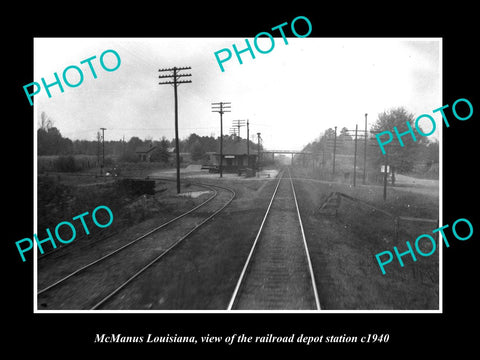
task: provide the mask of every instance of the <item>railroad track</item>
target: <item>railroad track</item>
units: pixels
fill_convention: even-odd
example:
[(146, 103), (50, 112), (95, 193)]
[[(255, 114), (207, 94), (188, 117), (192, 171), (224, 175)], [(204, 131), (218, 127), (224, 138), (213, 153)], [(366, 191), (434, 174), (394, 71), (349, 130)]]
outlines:
[[(161, 229), (199, 209), (217, 196), (217, 191), (213, 188), (205, 184), (195, 184), (212, 192), (212, 195), (195, 207), (176, 216), (170, 217), (166, 217), (165, 222), (159, 225), (153, 226), (151, 230), (141, 235), (135, 234), (134, 239), (124, 244), (109, 243), (104, 243), (104, 240), (118, 234), (118, 230), (106, 236), (102, 236), (94, 241), (93, 238), (85, 237), (87, 241), (83, 241), (78, 243), (74, 242), (60, 246), (38, 257), (38, 287), (41, 288), (40, 293), (59, 282), (90, 266), (99, 261), (124, 249), (152, 233)], [(72, 266), (68, 262), (72, 255), (74, 256), (77, 270), (66, 275), (63, 268)], [(175, 179), (156, 178), (156, 180), (175, 182)], [(49, 269), (52, 273), (48, 273), (42, 269)], [(49, 278), (58, 279), (54, 281), (48, 281)], [(83, 250), (88, 247), (88, 251)], [(64, 262), (59, 266), (59, 262)], [(51, 283), (47, 287), (46, 283)]]
[[(81, 246), (78, 241), (80, 238), (73, 242), (66, 244), (58, 243), (56, 248), (47, 250), (42, 254), (37, 250), (37, 260), (42, 261), (46, 259), (56, 259), (65, 255), (73, 244), (76, 249), (95, 246), (102, 241), (118, 234), (118, 231), (111, 232), (110, 229), (104, 231), (106, 235), (99, 238), (92, 242), (88, 236), (84, 236), (85, 242)], [(182, 217), (199, 208), (210, 201), (210, 200), (216, 196), (216, 190), (205, 184), (196, 184), (196, 185), (212, 191), (213, 195), (202, 203), (198, 205), (194, 208), (167, 222), (157, 227), (157, 229), (167, 225), (170, 221), (174, 221)], [(145, 177), (133, 177), (131, 176), (127, 177), (119, 176), (115, 179), (127, 178), (125, 179), (137, 179), (141, 180), (145, 179), (158, 180), (170, 182), (176, 182), (176, 179), (149, 176)], [(90, 175), (79, 175), (77, 176), (92, 176)], [(105, 229), (100, 229), (99, 233), (100, 233)], [(188, 184), (193, 184), (189, 180)]]
[(228, 310), (317, 310), (321, 309), (311, 262), (295, 191), (289, 168), (287, 168), (287, 178), (284, 171), (279, 175), (279, 179), (259, 229), (228, 305)]
[(137, 278), (150, 267), (172, 252), (175, 248), (192, 234), (213, 218), (232, 202), (236, 195), (235, 191), (229, 188), (192, 182), (194, 184), (211, 189), (215, 193), (205, 201), (194, 208), (138, 237), (124, 245), (83, 266), (42, 289), (37, 292), (37, 301), (41, 308), (48, 309), (89, 309), (93, 310), (102, 307), (121, 290)]

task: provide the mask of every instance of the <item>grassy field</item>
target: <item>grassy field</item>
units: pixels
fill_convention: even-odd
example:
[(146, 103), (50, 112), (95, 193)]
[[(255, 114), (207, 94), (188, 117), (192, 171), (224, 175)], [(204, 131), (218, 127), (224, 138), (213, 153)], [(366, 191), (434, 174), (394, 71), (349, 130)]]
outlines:
[[(315, 215), (315, 210), (319, 207), (330, 192), (339, 191), (356, 198), (365, 200), (377, 207), (388, 211), (394, 214), (413, 217), (438, 218), (438, 200), (430, 196), (406, 193), (401, 191), (389, 190), (387, 201), (383, 202), (383, 194), (380, 189), (365, 187), (353, 188), (347, 185), (322, 183), (304, 180), (295, 180), (307, 238), (317, 279), (322, 304), (325, 309), (438, 309), (438, 251), (429, 257), (418, 256), (415, 263), (409, 255), (403, 257), (406, 266), (401, 267), (396, 260), (386, 266), (386, 275), (382, 275), (374, 254), (388, 250), (393, 252), (393, 246), (397, 246), (401, 253), (407, 249), (404, 241), (408, 240), (413, 244), (417, 236), (426, 233), (430, 234), (436, 225), (415, 223), (402, 226), (398, 239), (395, 241), (391, 218), (353, 203), (342, 201), (337, 217)], [(301, 178), (302, 170), (296, 169), (295, 175)]]

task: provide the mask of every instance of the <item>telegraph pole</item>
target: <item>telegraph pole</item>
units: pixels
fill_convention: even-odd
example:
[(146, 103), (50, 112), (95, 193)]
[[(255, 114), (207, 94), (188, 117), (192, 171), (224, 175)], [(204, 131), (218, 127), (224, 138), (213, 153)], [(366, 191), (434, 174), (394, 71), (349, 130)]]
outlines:
[(182, 67), (178, 68), (174, 66), (173, 68), (163, 69), (159, 69), (159, 72), (171, 71), (174, 72), (170, 75), (159, 75), (159, 78), (167, 78), (168, 81), (159, 82), (159, 84), (169, 84), (173, 85), (174, 89), (175, 116), (175, 144), (176, 149), (177, 181), (177, 193), (180, 193), (180, 160), (179, 145), (178, 122), (178, 108), (177, 87), (179, 84), (186, 83), (191, 83), (191, 80), (179, 80), (179, 78), (191, 76), (191, 74), (179, 74), (179, 71), (191, 69), (191, 67)]
[(232, 135), (235, 137), (233, 138), (237, 138), (238, 134), (237, 136), (237, 129), (233, 127), (234, 128), (230, 128), (229, 131), (231, 136)]
[(367, 140), (368, 136), (367, 123), (367, 113), (365, 113), (365, 133), (364, 152), (364, 162), (363, 181), (364, 186), (366, 183), (366, 179), (367, 155)]
[[(240, 127), (246, 126), (245, 125), (245, 120), (233, 120), (233, 122), (232, 126), (239, 128), (238, 129), (238, 136), (237, 141), (241, 140), (240, 139)], [(247, 137), (248, 139), (248, 136)]]
[[(101, 132), (97, 131), (97, 166), (100, 166), (101, 168), (100, 159), (100, 140), (101, 138), (100, 133)], [(101, 173), (100, 174), (101, 176)]]
[(257, 177), (259, 177), (260, 168), (259, 163), (260, 165), (260, 144), (261, 134), (259, 131), (257, 134), (257, 153), (258, 151), (257, 158)]
[(247, 118), (247, 138), (246, 136), (247, 142), (247, 168), (250, 168), (250, 164), (249, 147), (249, 141), (250, 143), (249, 136), (249, 121)]
[(220, 102), (218, 103), (212, 103), (212, 112), (218, 112), (220, 115), (220, 152), (219, 169), (220, 177), (223, 177), (223, 123), (223, 114), (226, 112), (231, 112), (231, 103), (229, 102)]
[(334, 141), (333, 158), (333, 168), (332, 173), (333, 177), (332, 179), (334, 182), (335, 176), (335, 164), (336, 148), (337, 130), (337, 126), (335, 126)]
[(353, 185), (355, 188), (356, 184), (356, 167), (357, 151), (357, 147), (358, 129), (358, 124), (356, 124), (355, 133), (355, 140), (354, 145), (355, 143), (354, 150), (354, 166), (353, 181)]
[(103, 176), (104, 161), (105, 157), (104, 146), (104, 131), (107, 129), (102, 127), (103, 128), (99, 128), (102, 130), (102, 159), (101, 172), (101, 176)]
[(385, 149), (385, 153), (384, 157), (385, 161), (384, 168), (384, 183), (383, 196), (383, 200), (386, 201), (387, 197), (387, 192), (388, 174), (387, 170), (388, 168), (388, 160), (387, 149)]

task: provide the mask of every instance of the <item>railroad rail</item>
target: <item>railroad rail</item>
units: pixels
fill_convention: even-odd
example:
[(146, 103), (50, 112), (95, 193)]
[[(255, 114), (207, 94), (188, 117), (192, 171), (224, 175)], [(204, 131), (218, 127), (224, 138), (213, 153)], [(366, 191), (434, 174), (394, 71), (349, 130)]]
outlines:
[[(51, 255), (58, 255), (58, 253), (62, 253), (70, 248), (72, 244), (77, 248), (81, 247), (75, 242), (71, 242), (66, 244), (60, 244), (56, 248), (48, 250), (43, 254), (37, 254), (37, 259), (38, 261), (46, 259), (51, 257)], [(172, 222), (179, 219), (184, 216), (192, 212), (206, 204), (216, 196), (216, 191), (207, 185), (203, 184), (196, 183), (194, 184), (200, 187), (206, 188), (213, 192), (212, 196), (196, 207), (182, 214), (176, 218), (171, 220)], [(144, 180), (142, 179), (151, 180), (158, 180), (172, 182), (176, 182), (176, 179), (157, 177), (153, 177), (149, 176), (145, 177), (119, 176), (115, 179), (131, 179)], [(118, 231), (114, 231), (113, 233), (108, 233), (104, 236), (100, 238), (93, 243), (89, 242), (86, 246), (94, 246), (100, 242), (118, 234)], [(167, 223), (163, 224), (155, 229), (159, 229), (164, 226), (168, 225), (168, 221)], [(93, 175), (78, 174), (78, 176), (83, 176), (88, 177)], [(187, 184), (193, 184), (190, 180)]]
[[(86, 264), (87, 265), (82, 266), (68, 275), (61, 278), (48, 286), (37, 292), (38, 295), (60, 284), (64, 281), (80, 272), (85, 270), (99, 262), (123, 250), (153, 233), (162, 229), (188, 215), (204, 206), (217, 196), (217, 191), (210, 186), (202, 184), (201, 186), (213, 192), (213, 195), (208, 198), (204, 201), (193, 208), (171, 219), (160, 225), (155, 227), (146, 233), (129, 242), (99, 258)], [(47, 253), (42, 256), (38, 257), (38, 261), (43, 261), (52, 255), (56, 255), (63, 250), (68, 250), (72, 243), (70, 243)], [(114, 235), (118, 234), (118, 232), (100, 239), (94, 243), (89, 243), (89, 246), (98, 246), (99, 242)], [(160, 179), (163, 180), (174, 181), (170, 179)]]
[[(36, 293), (40, 304), (40, 297), (48, 299), (57, 299), (67, 295), (71, 298), (72, 294), (67, 293), (72, 289), (76, 289), (75, 282), (82, 288), (82, 293), (78, 296), (84, 297), (84, 291), (88, 283), (92, 294), (91, 298), (82, 299), (82, 308), (97, 309), (102, 306), (119, 291), (130, 283), (152, 265), (170, 253), (174, 248), (227, 207), (234, 199), (236, 195), (235, 190), (222, 186), (192, 182), (189, 183), (211, 189), (215, 194), (195, 207), (138, 237), (115, 250), (85, 265)], [(131, 262), (138, 264), (142, 262), (140, 269), (131, 274), (127, 274), (121, 266)], [(96, 282), (106, 284), (108, 289), (95, 289)], [(170, 180), (172, 179), (154, 178), (160, 180)], [(132, 249), (128, 252), (124, 252), (126, 248)], [(185, 233), (186, 226), (190, 229)], [(135, 250), (137, 244), (140, 250)], [(185, 219), (181, 223), (179, 219)], [(71, 282), (70, 287), (66, 286)], [(78, 299), (73, 300), (78, 303)]]
[(315, 279), (299, 208), (294, 186), (289, 168), (287, 166), (288, 181), (285, 177), (285, 170), (281, 173), (260, 226), (238, 280), (226, 310), (256, 309), (261, 310), (321, 310)]

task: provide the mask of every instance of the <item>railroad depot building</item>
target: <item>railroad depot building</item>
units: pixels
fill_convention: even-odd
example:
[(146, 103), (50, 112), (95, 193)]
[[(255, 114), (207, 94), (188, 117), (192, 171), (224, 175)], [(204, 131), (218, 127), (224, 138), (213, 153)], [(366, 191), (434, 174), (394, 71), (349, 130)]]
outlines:
[[(248, 152), (246, 140), (225, 144), (224, 145), (222, 151), (222, 159), (223, 157), (222, 166), (224, 172), (239, 173), (246, 173), (254, 176), (257, 169), (258, 161), (258, 155), (257, 151), (250, 148)], [(218, 169), (220, 164), (220, 152), (216, 153), (209, 153), (209, 163)]]

